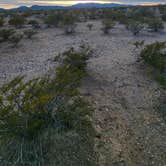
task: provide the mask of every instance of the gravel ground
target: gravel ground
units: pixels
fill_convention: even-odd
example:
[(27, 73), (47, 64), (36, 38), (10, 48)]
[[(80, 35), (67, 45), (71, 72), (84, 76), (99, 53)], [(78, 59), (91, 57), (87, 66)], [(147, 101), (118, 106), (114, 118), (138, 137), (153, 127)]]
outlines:
[(111, 32), (109, 36), (103, 35), (101, 31), (101, 25), (100, 21), (93, 21), (94, 28), (90, 32), (85, 25), (88, 23), (79, 23), (76, 34), (72, 36), (65, 36), (61, 30), (55, 29), (44, 29), (39, 31), (39, 32), (33, 40), (24, 39), (18, 48), (12, 49), (8, 43), (0, 44), (0, 85), (11, 79), (15, 76), (21, 74), (26, 75), (26, 79), (28, 79), (45, 74), (52, 71), (57, 64), (53, 60), (58, 53), (63, 51), (72, 46), (77, 47), (83, 42), (87, 42), (94, 50), (94, 56), (90, 58), (88, 65), (88, 76), (84, 81), (81, 93), (86, 96), (93, 105), (95, 109), (93, 120), (97, 133), (96, 140), (96, 149), (99, 154), (100, 166), (166, 166), (166, 141), (166, 123), (155, 113), (154, 106), (157, 97), (160, 95), (161, 91), (157, 84), (150, 75), (148, 69), (140, 60), (138, 55), (139, 55), (140, 50), (134, 48), (133, 42), (138, 41), (145, 40), (145, 44), (157, 41), (162, 41), (166, 40), (166, 32), (159, 33), (155, 34), (143, 32), (139, 36), (135, 37), (122, 26), (117, 24), (115, 28)]

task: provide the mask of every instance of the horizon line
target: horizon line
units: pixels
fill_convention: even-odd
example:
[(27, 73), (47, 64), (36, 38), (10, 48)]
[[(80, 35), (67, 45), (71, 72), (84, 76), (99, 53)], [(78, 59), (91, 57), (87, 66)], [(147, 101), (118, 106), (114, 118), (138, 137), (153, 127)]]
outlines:
[(3, 4), (0, 4), (0, 8), (3, 9), (12, 9), (24, 6), (27, 7), (31, 7), (36, 5), (37, 6), (57, 6), (62, 7), (60, 6), (64, 7), (71, 6), (77, 4), (87, 4), (89, 3), (94, 4), (92, 3), (96, 4), (94, 3), (101, 4), (119, 4), (126, 5), (130, 5), (137, 6), (135, 5), (146, 6), (155, 6), (162, 5), (166, 5), (166, 2), (154, 2), (150, 3), (146, 2), (142, 3), (134, 3), (136, 4), (130, 3), (122, 3), (117, 1), (115, 2), (116, 1), (109, 2), (93, 1), (89, 1), (81, 2), (83, 1), (78, 2), (78, 0), (76, 3), (65, 5), (67, 4), (56, 4), (54, 3), (50, 4), (52, 3), (38, 4), (25, 5), (21, 5), (5, 4), (7, 5)]

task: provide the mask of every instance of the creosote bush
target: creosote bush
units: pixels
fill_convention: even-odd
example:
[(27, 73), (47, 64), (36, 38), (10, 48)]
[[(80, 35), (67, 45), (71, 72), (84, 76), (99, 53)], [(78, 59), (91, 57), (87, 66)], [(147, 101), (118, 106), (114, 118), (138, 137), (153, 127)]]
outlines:
[[(145, 62), (151, 65), (154, 69), (154, 77), (156, 81), (160, 84), (163, 89), (166, 89), (166, 42), (156, 42), (152, 44), (146, 46), (141, 53), (141, 55)], [(166, 94), (161, 92), (161, 93), (156, 104), (155, 110), (156, 108), (156, 110), (163, 119), (166, 120)]]
[(144, 61), (152, 66), (157, 70), (160, 72), (164, 72), (164, 71), (166, 68), (166, 42), (155, 42), (155, 43), (148, 45), (142, 50), (141, 55), (141, 56), (144, 60)]
[(39, 22), (36, 20), (31, 20), (27, 23), (29, 24), (35, 29), (41, 28), (40, 27)]
[[(166, 89), (166, 42), (157, 42), (146, 46), (141, 53), (141, 55), (145, 62), (151, 65), (154, 69), (154, 77), (156, 81), (160, 84), (163, 89)], [(156, 104), (156, 106), (155, 108), (157, 112), (165, 121), (166, 119), (166, 106), (165, 93), (161, 94), (163, 95), (160, 95)]]
[(63, 18), (62, 15), (58, 14), (52, 14), (48, 15), (44, 20), (44, 23), (48, 25), (49, 27), (52, 26), (58, 27)]
[[(158, 100), (158, 104), (156, 105), (156, 109), (157, 111), (166, 122), (166, 94), (162, 94), (159, 98)], [(166, 83), (165, 86), (166, 88)]]
[(23, 34), (19, 33), (15, 33), (17, 34), (13, 34), (10, 38), (11, 39), (9, 39), (12, 44), (13, 44), (12, 47), (17, 47), (19, 43), (22, 39), (23, 38)]
[(162, 19), (162, 20), (166, 22), (166, 11), (164, 14), (163, 12)]
[(64, 29), (65, 34), (69, 34), (67, 35), (75, 33), (76, 26), (76, 22), (75, 17), (71, 14), (65, 14), (63, 18), (63, 22), (62, 20), (61, 25)]
[(0, 32), (0, 41), (3, 42), (8, 40), (15, 32), (13, 29), (1, 29)]
[(32, 38), (37, 32), (32, 29), (28, 29), (24, 31), (24, 36), (25, 34), (26, 38), (31, 39), (32, 39)]
[(13, 15), (9, 21), (9, 24), (14, 26), (18, 28), (20, 28), (24, 25), (26, 20), (25, 19), (23, 16), (15, 15), (14, 16)]
[(0, 17), (0, 26), (1, 28), (4, 24), (4, 20), (3, 17)]
[(113, 28), (115, 24), (112, 20), (108, 19), (106, 19), (102, 21), (103, 27), (102, 28), (102, 32), (103, 30), (104, 34), (109, 34), (111, 28), (112, 29)]
[(144, 45), (145, 41), (143, 40), (141, 41), (137, 41), (133, 43), (136, 49), (137, 48), (142, 48)]
[(94, 132), (89, 118), (90, 118), (92, 111), (91, 107), (79, 94), (78, 87), (80, 86), (82, 78), (86, 75), (86, 64), (91, 52), (88, 48), (83, 46), (78, 52), (73, 49), (71, 49), (60, 55), (62, 64), (56, 69), (56, 77), (46, 77), (34, 79), (26, 82), (24, 81), (24, 77), (18, 77), (3, 86), (0, 90), (0, 161), (2, 165), (31, 166), (49, 166), (56, 165), (63, 166), (68, 165), (76, 166), (83, 165), (96, 166), (96, 156), (93, 150), (93, 142)]
[(156, 32), (157, 32), (164, 29), (164, 24), (162, 20), (160, 19), (152, 18), (154, 19), (150, 19), (148, 22), (148, 28), (151, 30), (149, 31)]
[(127, 25), (127, 29), (131, 31), (133, 34), (134, 36), (135, 34), (135, 36), (139, 34), (140, 32), (144, 27), (144, 26), (141, 22), (130, 20), (132, 21), (129, 21)]

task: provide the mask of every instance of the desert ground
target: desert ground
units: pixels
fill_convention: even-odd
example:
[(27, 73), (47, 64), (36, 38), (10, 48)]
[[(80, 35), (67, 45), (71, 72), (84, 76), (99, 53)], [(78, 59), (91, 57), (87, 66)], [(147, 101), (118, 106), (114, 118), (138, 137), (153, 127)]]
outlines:
[(78, 23), (76, 33), (68, 36), (64, 35), (63, 30), (55, 28), (41, 28), (32, 40), (24, 39), (20, 42), (19, 46), (15, 48), (11, 48), (10, 44), (4, 43), (0, 44), (0, 86), (18, 75), (25, 75), (25, 79), (29, 79), (47, 74), (52, 72), (59, 63), (54, 60), (57, 55), (71, 47), (78, 47), (83, 43), (88, 43), (93, 50), (93, 56), (89, 59), (88, 66), (88, 75), (84, 80), (80, 89), (82, 95), (86, 96), (95, 109), (92, 121), (97, 132), (95, 149), (99, 155), (99, 162), (101, 166), (166, 166), (166, 144), (165, 140), (166, 136), (166, 122), (155, 112), (154, 107), (157, 99), (163, 91), (157, 83), (153, 79), (148, 68), (141, 60), (139, 54), (141, 50), (134, 47), (134, 42), (144, 40), (146, 44), (158, 41), (166, 41), (166, 24), (165, 31), (156, 33), (142, 32), (137, 36), (133, 36), (123, 25), (117, 24), (111, 31), (109, 35), (104, 35), (101, 30), (101, 21), (97, 21), (88, 21), (94, 25), (91, 31), (85, 26), (88, 22)]

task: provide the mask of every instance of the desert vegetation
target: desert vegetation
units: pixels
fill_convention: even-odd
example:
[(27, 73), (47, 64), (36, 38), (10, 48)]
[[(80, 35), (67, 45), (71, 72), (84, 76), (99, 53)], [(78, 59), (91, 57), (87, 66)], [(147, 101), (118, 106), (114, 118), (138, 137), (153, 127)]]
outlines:
[(4, 23), (3, 17), (0, 17), (0, 27), (2, 27)]
[(24, 24), (26, 20), (25, 19), (23, 16), (14, 15), (13, 17), (12, 15), (9, 21), (9, 24), (18, 28), (21, 28)]
[(162, 21), (163, 20), (157, 19), (151, 19), (149, 20), (148, 21), (148, 25), (149, 29), (153, 32), (157, 32), (164, 29), (164, 25)]
[[(93, 141), (95, 133), (91, 124), (90, 119), (93, 109), (80, 95), (78, 89), (83, 78), (86, 73), (86, 62), (91, 52), (89, 49), (82, 46), (80, 51), (78, 52), (72, 49), (65, 52), (61, 55), (62, 63), (57, 69), (55, 78), (44, 77), (42, 78), (38, 78), (25, 82), (21, 76), (17, 77), (13, 80), (3, 86), (0, 91), (1, 98), (0, 99), (1, 106), (0, 107), (0, 113), (1, 117), (0, 120), (1, 136), (0, 140), (1, 148), (0, 147), (1, 164), (6, 165), (48, 165), (52, 163), (57, 164), (64, 165), (67, 163), (74, 165), (80, 165), (81, 162), (85, 165), (95, 165), (95, 154), (93, 151)], [(60, 152), (69, 145), (70, 150), (65, 149), (67, 156), (65, 156)], [(79, 158), (74, 159), (73, 154)], [(63, 144), (67, 141), (66, 145)]]
[(24, 31), (24, 35), (29, 39), (31, 39), (37, 32), (32, 29), (28, 29)]
[[(146, 63), (153, 67), (153, 69), (152, 76), (153, 74), (155, 79), (162, 87), (162, 88), (166, 89), (166, 74), (165, 76), (166, 68), (166, 42), (155, 42), (155, 43), (148, 45), (142, 50), (141, 55), (141, 56)], [(158, 102), (156, 108), (156, 109), (161, 116), (166, 120), (166, 104), (165, 95), (164, 93), (159, 97)]]
[(12, 11), (0, 12), (0, 166), (67, 166), (110, 166), (114, 165), (139, 166), (162, 166), (166, 163), (165, 156), (166, 151), (164, 145), (165, 141), (166, 97), (165, 93), (166, 87), (166, 21), (165, 5), (157, 6), (131, 6), (111, 8), (91, 8), (46, 10)]
[(93, 24), (89, 23), (88, 25), (87, 23), (87, 28), (90, 30), (92, 30), (93, 26)]
[(113, 21), (109, 19), (107, 19), (103, 20), (102, 24), (103, 22), (103, 26), (102, 30), (104, 33), (105, 34), (109, 34), (111, 29), (113, 28), (114, 24), (114, 22)]
[(23, 34), (19, 33), (15, 33), (17, 34), (13, 34), (10, 38), (10, 40), (9, 38), (10, 42), (14, 45), (11, 46), (16, 47), (17, 47), (22, 38), (23, 38)]
[(10, 38), (10, 36), (14, 34), (15, 30), (14, 32), (14, 29), (2, 29), (1, 28), (0, 33), (1, 42), (6, 41)]

